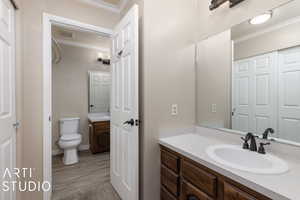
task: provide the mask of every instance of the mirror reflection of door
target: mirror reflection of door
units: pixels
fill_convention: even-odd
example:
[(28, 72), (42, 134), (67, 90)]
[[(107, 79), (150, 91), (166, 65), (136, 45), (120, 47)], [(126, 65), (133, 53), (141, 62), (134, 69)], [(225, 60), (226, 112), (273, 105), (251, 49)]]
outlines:
[(92, 113), (98, 113), (109, 112), (110, 106), (110, 97), (111, 81), (111, 77), (110, 73), (94, 71), (90, 71), (92, 72), (89, 72), (89, 112)]

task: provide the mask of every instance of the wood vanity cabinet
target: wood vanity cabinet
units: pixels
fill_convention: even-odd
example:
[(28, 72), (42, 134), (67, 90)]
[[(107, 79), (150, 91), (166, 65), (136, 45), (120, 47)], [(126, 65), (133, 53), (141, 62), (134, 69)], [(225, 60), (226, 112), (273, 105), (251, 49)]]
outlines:
[(161, 145), (161, 200), (271, 200), (271, 199), (248, 188), (196, 162), (190, 159)]
[(93, 154), (98, 153), (106, 152), (110, 151), (110, 121), (93, 122), (89, 121), (89, 134), (90, 146), (90, 150)]

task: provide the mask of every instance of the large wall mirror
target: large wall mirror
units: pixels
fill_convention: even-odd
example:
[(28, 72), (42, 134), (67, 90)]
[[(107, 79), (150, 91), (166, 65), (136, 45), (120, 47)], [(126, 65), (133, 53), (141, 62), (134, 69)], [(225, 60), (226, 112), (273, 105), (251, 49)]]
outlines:
[(261, 15), (248, 20), (226, 31), (208, 38), (202, 41), (197, 44), (198, 53), (197, 60), (197, 88), (197, 124), (202, 126), (227, 130), (233, 130), (236, 132), (250, 132), (260, 135), (268, 128), (272, 128), (275, 132), (271, 136), (280, 140), (300, 143), (300, 11), (300, 1), (295, 0), (273, 10), (269, 10)]
[(111, 80), (111, 75), (109, 72), (95, 71), (90, 71), (88, 72), (89, 80), (89, 113), (109, 113), (110, 111), (110, 100)]

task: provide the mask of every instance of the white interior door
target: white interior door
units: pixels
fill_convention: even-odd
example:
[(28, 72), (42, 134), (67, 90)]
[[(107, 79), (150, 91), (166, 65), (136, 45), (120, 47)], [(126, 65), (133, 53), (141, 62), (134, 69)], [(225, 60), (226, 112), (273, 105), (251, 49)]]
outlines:
[(245, 59), (247, 60), (238, 61), (234, 63), (233, 72), (233, 82), (232, 86), (233, 88), (232, 93), (233, 91), (232, 99), (233, 103), (232, 104), (232, 129), (242, 131), (249, 132), (253, 126), (251, 118), (252, 114), (251, 106), (253, 106), (251, 100), (251, 80), (253, 64), (250, 59)]
[(115, 29), (112, 40), (112, 90), (111, 121), (111, 182), (118, 193), (123, 200), (138, 200), (138, 181), (139, 167), (138, 152), (139, 148), (138, 123), (138, 58), (138, 6), (135, 4), (120, 22)]
[(276, 132), (277, 128), (276, 118), (277, 119), (276, 109), (277, 105), (277, 66), (277, 52), (254, 57), (236, 62), (234, 66), (233, 99), (234, 99), (233, 108), (233, 129), (248, 132), (253, 132), (257, 134), (263, 133), (266, 128), (273, 128)]
[(268, 128), (271, 128), (275, 130), (275, 133), (277, 133), (277, 96), (278, 92), (277, 90), (278, 86), (277, 85), (278, 81), (277, 76), (278, 67), (277, 62), (277, 52), (266, 54), (253, 58), (254, 64), (254, 72), (253, 93), (254, 97), (253, 98), (254, 119), (253, 125), (254, 123), (254, 133), (261, 134)]
[(110, 97), (111, 81), (111, 77), (110, 73), (98, 72), (89, 72), (90, 88), (89, 87), (90, 93), (90, 97), (89, 95), (90, 101), (90, 112), (94, 113), (109, 112), (110, 108)]
[(290, 141), (300, 142), (300, 89), (300, 47), (284, 50), (279, 52), (279, 137), (283, 139), (292, 140)]
[[(11, 170), (15, 167), (16, 147), (16, 130), (13, 123), (16, 123), (15, 100), (15, 39), (14, 16), (14, 8), (8, 0), (0, 0), (0, 6), (1, 10), (0, 15), (0, 176), (1, 184), (3, 180), (4, 181), (12, 181), (7, 176), (3, 178), (4, 170), (7, 169)], [(11, 190), (6, 192), (0, 189), (0, 199), (11, 200), (15, 200), (15, 192)]]

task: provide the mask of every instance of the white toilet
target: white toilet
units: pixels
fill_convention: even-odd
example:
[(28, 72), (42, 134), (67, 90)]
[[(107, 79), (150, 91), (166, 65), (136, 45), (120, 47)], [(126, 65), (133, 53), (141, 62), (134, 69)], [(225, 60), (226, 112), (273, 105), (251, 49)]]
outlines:
[(65, 165), (69, 165), (77, 163), (79, 161), (78, 156), (77, 149), (80, 144), (82, 140), (82, 136), (79, 132), (79, 128), (80, 118), (64, 118), (60, 119), (60, 138), (58, 144), (60, 148), (64, 150), (64, 153), (63, 162)]

